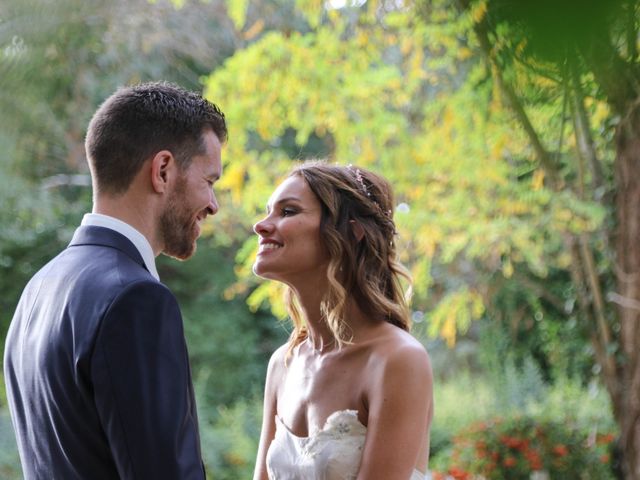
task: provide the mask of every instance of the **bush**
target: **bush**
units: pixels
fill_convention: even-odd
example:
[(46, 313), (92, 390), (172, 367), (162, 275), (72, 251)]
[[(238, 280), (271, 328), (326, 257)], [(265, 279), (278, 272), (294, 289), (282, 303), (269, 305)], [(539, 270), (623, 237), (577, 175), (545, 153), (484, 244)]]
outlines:
[[(493, 407), (494, 395), (489, 384), (480, 377), (471, 375), (467, 372), (462, 372), (445, 381), (434, 381), (434, 398), (435, 412), (430, 434), (430, 456), (432, 460), (430, 463), (437, 467), (437, 457), (449, 449), (452, 444), (452, 436), (457, 432), (475, 422), (493, 415), (495, 411)], [(468, 392), (474, 392), (470, 396)]]
[[(602, 435), (617, 431), (611, 413), (610, 400), (604, 388), (595, 380), (585, 386), (580, 379), (557, 375), (553, 383), (545, 383), (537, 372), (533, 362), (525, 361), (518, 367), (507, 354), (493, 374), (471, 375), (461, 372), (447, 381), (434, 383), (435, 414), (431, 432), (432, 445), (429, 466), (433, 472), (447, 472), (449, 478), (460, 479), (481, 478), (538, 478), (547, 480), (588, 478), (609, 479), (608, 442), (612, 437)], [(478, 441), (492, 447), (484, 450), (489, 454), (497, 453), (499, 461), (504, 462), (510, 450), (497, 448), (483, 436), (499, 442), (500, 436), (517, 437), (518, 432), (525, 433), (527, 424), (530, 428), (537, 426), (549, 430), (549, 441), (540, 452), (541, 461), (553, 457), (553, 445), (565, 445), (572, 455), (578, 455), (577, 449), (586, 449), (586, 462), (576, 467), (582, 474), (555, 474), (546, 470), (537, 477), (530, 477), (533, 471), (530, 464), (518, 471), (518, 460), (527, 461), (526, 455), (515, 456), (516, 464), (509, 467), (502, 465), (502, 470), (494, 476), (485, 476), (480, 464), (482, 452), (476, 450), (473, 442)], [(560, 463), (575, 458), (560, 456)], [(529, 439), (529, 446), (542, 447)], [(532, 460), (536, 456), (529, 452)], [(506, 462), (510, 464), (515, 461), (511, 459)], [(444, 478), (436, 474), (433, 478)], [(454, 457), (454, 451), (460, 452)]]
[(497, 418), (484, 422), (477, 422), (454, 437), (450, 460), (449, 476), (458, 479), (473, 478), (478, 475), (487, 480), (529, 480), (533, 472), (539, 472), (547, 478), (554, 479), (566, 478), (603, 480), (612, 478), (609, 469), (610, 459), (608, 449), (615, 436), (609, 432), (605, 433), (585, 432), (576, 425), (549, 420), (542, 420), (528, 416), (516, 416), (508, 418)]
[[(0, 396), (0, 478), (7, 480), (18, 480), (23, 478), (21, 468), (19, 456), (9, 413), (8, 408), (3, 403), (5, 398)], [(2, 375), (0, 375), (0, 385), (4, 385)]]
[(262, 398), (255, 397), (250, 399), (240, 400), (230, 407), (221, 406), (216, 409), (203, 408), (199, 410), (201, 432), (202, 453), (208, 475), (209, 480), (234, 480), (251, 478), (253, 474), (261, 428), (262, 408)]

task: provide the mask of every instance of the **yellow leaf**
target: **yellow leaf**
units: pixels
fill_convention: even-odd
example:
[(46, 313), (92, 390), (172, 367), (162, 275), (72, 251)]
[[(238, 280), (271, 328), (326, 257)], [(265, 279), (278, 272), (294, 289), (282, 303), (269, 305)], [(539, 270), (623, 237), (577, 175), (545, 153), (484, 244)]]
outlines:
[(245, 40), (250, 40), (254, 38), (261, 33), (264, 27), (264, 20), (262, 19), (258, 19), (249, 29), (244, 32), (243, 36)]
[(241, 30), (246, 20), (246, 16), (248, 5), (248, 0), (232, 0), (227, 3), (227, 10), (228, 14), (237, 30)]
[(512, 262), (508, 258), (503, 262), (502, 267), (502, 272), (504, 277), (507, 278), (511, 278), (512, 275), (514, 270)]
[(410, 37), (406, 37), (402, 39), (402, 40), (400, 48), (401, 52), (403, 55), (407, 55), (412, 49), (414, 45), (413, 41)]
[(537, 169), (534, 173), (532, 179), (532, 188), (534, 191), (538, 191), (542, 189), (544, 186), (544, 182), (545, 174), (544, 170), (540, 169)]
[(524, 39), (523, 40), (519, 42), (515, 49), (516, 53), (518, 56), (523, 55), (523, 52), (525, 48), (527, 45), (527, 41), (528, 40)]
[(472, 8), (471, 15), (475, 24), (480, 23), (484, 18), (487, 12), (487, 5), (486, 1), (480, 1)]
[(457, 52), (457, 58), (460, 60), (465, 60), (469, 58), (473, 55), (473, 53), (470, 48), (464, 47), (460, 47)]
[(455, 312), (451, 312), (447, 317), (441, 329), (440, 334), (445, 340), (449, 348), (451, 348), (455, 345), (456, 339), (456, 325)]
[(242, 193), (245, 181), (245, 172), (241, 163), (237, 162), (231, 164), (226, 168), (223, 176), (219, 183), (219, 188), (231, 190), (232, 197), (234, 202), (239, 202), (242, 198)]

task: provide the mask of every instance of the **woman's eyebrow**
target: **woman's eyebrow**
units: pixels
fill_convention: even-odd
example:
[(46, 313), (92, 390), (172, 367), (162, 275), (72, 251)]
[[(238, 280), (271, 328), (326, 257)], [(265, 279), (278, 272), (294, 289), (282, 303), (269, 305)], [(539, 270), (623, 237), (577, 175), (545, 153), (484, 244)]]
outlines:
[[(278, 200), (275, 204), (274, 206), (275, 206), (291, 201), (301, 202), (300, 198), (293, 196), (289, 196), (291, 197), (286, 197)], [(273, 207), (268, 204), (266, 206), (266, 212), (270, 212), (272, 208)]]

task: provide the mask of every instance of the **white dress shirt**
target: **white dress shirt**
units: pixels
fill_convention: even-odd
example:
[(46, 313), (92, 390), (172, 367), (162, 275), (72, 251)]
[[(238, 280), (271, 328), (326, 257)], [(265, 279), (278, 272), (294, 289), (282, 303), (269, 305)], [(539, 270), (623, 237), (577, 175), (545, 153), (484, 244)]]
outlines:
[(123, 235), (132, 242), (142, 256), (145, 265), (148, 271), (158, 280), (160, 280), (155, 263), (155, 257), (151, 245), (144, 235), (130, 225), (120, 220), (110, 216), (96, 213), (88, 213), (84, 215), (81, 224), (83, 226), (97, 226), (107, 228), (115, 231)]

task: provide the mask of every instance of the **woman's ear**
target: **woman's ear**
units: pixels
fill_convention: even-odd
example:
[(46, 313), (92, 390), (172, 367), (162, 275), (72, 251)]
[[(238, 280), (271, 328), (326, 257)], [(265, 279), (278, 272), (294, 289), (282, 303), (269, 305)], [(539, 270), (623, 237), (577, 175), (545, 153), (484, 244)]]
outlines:
[(350, 220), (349, 222), (351, 226), (352, 232), (354, 235), (357, 241), (360, 242), (364, 236), (365, 232), (363, 227), (360, 223), (355, 220)]
[(170, 177), (170, 170), (175, 167), (175, 160), (171, 152), (167, 150), (164, 150), (157, 152), (151, 160), (151, 182), (153, 190), (157, 193), (162, 193), (166, 191)]

